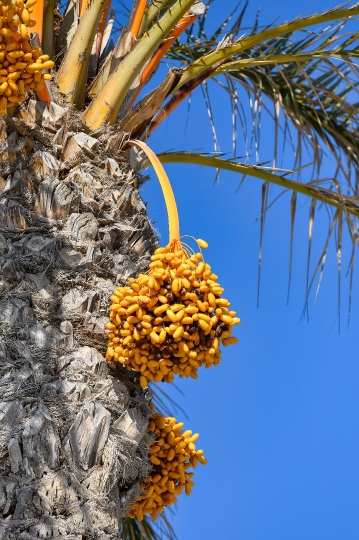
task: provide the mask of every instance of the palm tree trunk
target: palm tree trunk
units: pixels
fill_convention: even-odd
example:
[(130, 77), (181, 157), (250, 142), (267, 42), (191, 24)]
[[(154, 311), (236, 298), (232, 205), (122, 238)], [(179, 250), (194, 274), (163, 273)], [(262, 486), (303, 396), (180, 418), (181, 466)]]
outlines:
[(156, 238), (138, 191), (141, 179), (132, 172), (119, 150), (121, 135), (112, 127), (90, 135), (73, 109), (54, 104), (46, 111), (39, 102), (29, 101), (24, 120), (1, 117), (0, 122), (0, 335), (0, 483), (0, 539), (64, 538), (73, 540), (118, 538), (121, 520), (139, 493), (137, 485), (150, 470), (147, 454), (147, 430), (150, 394), (140, 389), (136, 376), (108, 364), (103, 357), (106, 347), (104, 333), (109, 297), (116, 285), (145, 268), (156, 245)]

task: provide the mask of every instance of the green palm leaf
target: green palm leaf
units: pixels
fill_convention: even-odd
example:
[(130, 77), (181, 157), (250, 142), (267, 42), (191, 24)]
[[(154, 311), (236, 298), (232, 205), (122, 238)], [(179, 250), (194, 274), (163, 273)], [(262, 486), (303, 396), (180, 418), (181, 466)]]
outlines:
[(170, 152), (159, 155), (159, 158), (162, 163), (183, 163), (212, 167), (216, 169), (226, 170), (248, 176), (260, 179), (268, 183), (278, 185), (284, 188), (307, 196), (340, 210), (359, 219), (359, 198), (346, 196), (340, 192), (336, 192), (320, 184), (320, 182), (314, 182), (304, 183), (289, 179), (284, 175), (276, 175), (261, 167), (239, 163), (233, 160), (224, 159), (220, 157), (201, 154), (196, 154), (185, 152)]
[[(296, 145), (300, 151), (304, 144), (310, 148), (313, 161), (313, 167), (317, 169), (321, 162), (323, 142), (337, 161), (338, 171), (344, 173), (350, 183), (347, 171), (349, 165), (358, 166), (358, 158), (359, 144), (357, 136), (359, 115), (358, 106), (358, 69), (354, 61), (359, 53), (358, 43), (359, 33), (345, 34), (342, 25), (334, 25), (320, 32), (299, 34), (292, 32), (256, 45), (247, 49), (239, 54), (235, 54), (212, 71), (208, 76), (216, 81), (229, 95), (234, 102), (237, 98), (238, 93), (242, 88), (255, 105), (261, 104), (265, 108), (272, 119), (275, 136), (275, 148), (278, 148), (278, 132), (286, 133), (289, 142), (289, 130), (294, 131), (298, 139)], [(191, 66), (200, 64), (202, 60), (211, 56), (214, 46), (212, 37), (204, 40), (188, 39), (186, 43), (178, 43), (167, 53), (169, 58)], [(294, 167), (301, 166), (304, 155), (299, 151), (295, 156)], [(249, 135), (247, 135), (246, 152), (250, 155)], [(232, 34), (224, 38), (239, 43)], [(283, 112), (284, 120), (280, 126), (279, 120), (280, 112)], [(257, 125), (259, 120), (253, 113), (252, 119)], [(242, 101), (244, 107), (250, 103), (248, 99)], [(253, 128), (254, 133), (259, 133), (258, 125)], [(347, 162), (344, 168), (342, 161), (343, 155)], [(225, 47), (232, 50), (234, 45)], [(178, 86), (186, 80), (182, 78)], [(277, 156), (273, 156), (275, 165)]]

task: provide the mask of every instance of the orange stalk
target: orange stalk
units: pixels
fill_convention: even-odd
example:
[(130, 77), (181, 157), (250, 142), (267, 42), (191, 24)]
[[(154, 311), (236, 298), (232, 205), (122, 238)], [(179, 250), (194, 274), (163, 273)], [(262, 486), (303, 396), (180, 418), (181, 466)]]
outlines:
[(178, 241), (180, 237), (179, 220), (177, 207), (173, 191), (169, 179), (158, 157), (151, 149), (148, 145), (141, 141), (136, 140), (132, 140), (127, 143), (131, 146), (138, 146), (146, 155), (154, 168), (161, 186), (163, 194), (165, 199), (169, 224), (169, 242)]
[(140, 79), (142, 87), (146, 83), (151, 75), (155, 70), (158, 66), (166, 52), (167, 52), (174, 42), (180, 35), (183, 31), (187, 29), (199, 16), (199, 14), (195, 15), (190, 15), (188, 11), (184, 17), (180, 20), (178, 24), (159, 48), (154, 55), (145, 69)]
[(85, 12), (87, 8), (89, 3), (90, 3), (90, 0), (82, 0), (81, 3), (80, 13), (80, 17), (82, 17)]
[(139, 29), (141, 25), (144, 14), (146, 8), (147, 0), (139, 0), (137, 8), (136, 8), (132, 18), (130, 22), (130, 26), (129, 30), (132, 36), (134, 41), (136, 40), (138, 35)]
[(43, 25), (43, 21), (45, 5), (45, 0), (37, 0), (37, 2), (32, 8), (31, 19), (36, 21), (36, 25), (31, 28), (31, 32), (36, 32), (39, 36), (40, 42), (42, 41)]
[(46, 83), (41, 91), (36, 91), (36, 94), (38, 98), (38, 100), (46, 102), (47, 106), (48, 104), (48, 107), (51, 101), (51, 97), (46, 85)]
[(153, 118), (150, 124), (149, 129), (149, 133), (155, 130), (158, 126), (187, 96), (206, 79), (208, 78), (215, 68), (211, 68), (202, 74), (197, 78), (192, 80), (187, 83), (174, 94), (156, 114)]
[[(31, 14), (31, 18), (36, 21), (36, 25), (31, 28), (32, 32), (37, 32), (41, 44), (43, 32), (44, 5), (44, 0), (37, 0), (37, 3), (33, 6), (33, 10)], [(36, 91), (37, 98), (41, 101), (46, 102), (48, 106), (51, 100), (51, 96), (46, 83), (41, 91)], [(22, 36), (18, 33), (13, 33), (12, 40), (16, 42), (20, 40)]]
[(156, 70), (162, 59), (174, 42), (180, 35), (186, 29), (198, 18), (200, 14), (195, 14), (191, 15), (190, 12), (187, 12), (170, 34), (167, 38), (160, 46), (148, 64), (145, 68), (140, 78), (140, 83), (129, 105), (127, 110), (129, 110), (132, 106), (141, 91), (143, 87), (147, 82), (152, 74)]

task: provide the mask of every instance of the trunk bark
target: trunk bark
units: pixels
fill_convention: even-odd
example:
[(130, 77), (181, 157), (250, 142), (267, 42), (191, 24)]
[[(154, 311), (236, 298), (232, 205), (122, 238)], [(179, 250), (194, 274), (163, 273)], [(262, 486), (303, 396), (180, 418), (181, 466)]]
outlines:
[(156, 247), (156, 237), (139, 194), (140, 177), (133, 174), (118, 149), (121, 137), (113, 127), (91, 135), (72, 109), (53, 104), (48, 112), (40, 102), (29, 101), (24, 120), (0, 118), (0, 499), (0, 539), (26, 540), (35, 538), (98, 539), (118, 539), (121, 520), (140, 493), (137, 485), (149, 472), (147, 427), (148, 423), (150, 392), (141, 390), (136, 374), (109, 366), (104, 357), (105, 350), (104, 325), (108, 320), (109, 296), (116, 286), (147, 267), (150, 254)]

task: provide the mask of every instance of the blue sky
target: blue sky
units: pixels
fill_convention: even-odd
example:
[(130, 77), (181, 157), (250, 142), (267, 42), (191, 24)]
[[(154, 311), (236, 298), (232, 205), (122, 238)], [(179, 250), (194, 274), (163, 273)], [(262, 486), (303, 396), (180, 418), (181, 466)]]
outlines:
[[(330, 246), (327, 265), (317, 303), (312, 295), (309, 306), (309, 321), (301, 319), (305, 298), (305, 287), (309, 202), (300, 196), (295, 234), (294, 265), (290, 303), (286, 302), (289, 262), (290, 194), (282, 196), (268, 213), (265, 233), (260, 306), (256, 306), (261, 181), (248, 178), (237, 194), (239, 179), (234, 173), (222, 173), (219, 182), (214, 183), (215, 175), (213, 170), (186, 165), (167, 165), (166, 169), (172, 181), (180, 213), (182, 233), (206, 239), (209, 243), (207, 258), (242, 321), (236, 332), (240, 344), (224, 349), (221, 366), (199, 371), (199, 380), (176, 380), (183, 395), (173, 387), (164, 389), (186, 410), (185, 427), (201, 434), (199, 442), (210, 463), (196, 469), (194, 490), (190, 498), (182, 496), (173, 521), (179, 540), (219, 539), (260, 540), (357, 540), (359, 536), (359, 434), (358, 430), (359, 398), (358, 326), (359, 322), (358, 269), (354, 273), (353, 306), (350, 328), (346, 325), (348, 304), (348, 280), (342, 274), (342, 327), (339, 335), (337, 316), (337, 271), (334, 244)], [(198, 88), (192, 99), (190, 114), (186, 128), (187, 104), (183, 104), (152, 136), (149, 143), (155, 151), (194, 149), (213, 151), (211, 130), (201, 92)], [(260, 7), (260, 24), (267, 24), (276, 19), (283, 21), (307, 12), (311, 13), (337, 5), (331, 0), (303, 0), (299, 3), (279, 1), (267, 3), (252, 0), (244, 24), (252, 25), (257, 7)], [(167, 243), (167, 219), (162, 195), (152, 170), (148, 169), (151, 180), (144, 185), (142, 193), (163, 244)], [(231, 118), (227, 99), (214, 84), (209, 84), (221, 151), (231, 152)], [(315, 221), (313, 266), (318, 258), (329, 223), (325, 210), (321, 210)], [(230, 0), (218, 0), (211, 5), (211, 25), (215, 25), (229, 13), (237, 2)], [(273, 132), (264, 121), (261, 143), (264, 159), (273, 152)], [(325, 158), (323, 175), (332, 175), (335, 163)], [(344, 270), (350, 258), (350, 245), (344, 242)], [(239, 136), (237, 155), (244, 154), (244, 146)]]

